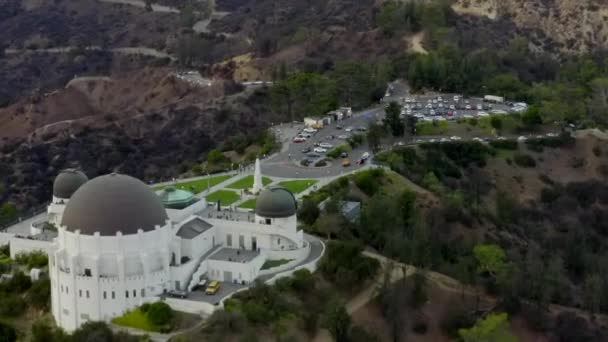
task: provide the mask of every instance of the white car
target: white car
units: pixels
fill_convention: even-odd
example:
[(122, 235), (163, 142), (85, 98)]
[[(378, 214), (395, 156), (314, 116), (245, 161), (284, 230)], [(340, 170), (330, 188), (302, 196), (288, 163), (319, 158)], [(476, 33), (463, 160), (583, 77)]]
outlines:
[(443, 108), (443, 106), (444, 108), (443, 103), (439, 103), (438, 106), (439, 108)]
[(433, 104), (437, 104), (438, 101), (435, 99), (433, 99), (432, 102)]
[(464, 117), (463, 118), (467, 119), (471, 119), (474, 117), (472, 115), (466, 114), (462, 116)]
[(483, 108), (482, 104), (477, 104), (476, 108), (478, 109), (476, 110), (483, 110)]
[(546, 136), (549, 137), (556, 137), (559, 135), (556, 133), (547, 133)]
[(353, 131), (353, 127), (348, 127), (344, 129), (346, 130), (344, 131), (348, 132), (352, 132)]
[(455, 105), (450, 105), (449, 108), (451, 110), (455, 110), (455, 108), (456, 110)]
[(311, 127), (309, 127), (302, 130), (305, 132), (310, 133), (316, 133), (317, 131), (318, 130)]
[(362, 155), (361, 159), (366, 160), (369, 158), (370, 154), (367, 152), (366, 152)]
[(457, 102), (458, 102), (460, 98), (458, 97), (460, 96), (455, 95), (453, 98), (454, 101)]
[(431, 143), (435, 143), (436, 141), (436, 139), (430, 139), (429, 142)]
[(406, 115), (411, 115), (412, 114), (412, 110), (408, 109), (406, 112)]
[(468, 103), (465, 107), (466, 110), (471, 110), (472, 109), (471, 105), (468, 105)]
[(316, 153), (326, 153), (327, 151), (327, 149), (321, 147), (317, 147), (312, 150)]
[(471, 140), (475, 141), (480, 142), (484, 141), (482, 139), (478, 137), (475, 137)]
[(345, 140), (349, 138), (349, 136), (347, 135), (339, 135), (338, 138), (339, 139)]
[(440, 95), (437, 99), (438, 102), (443, 102), (443, 100), (441, 96)]
[(325, 143), (320, 143), (319, 146), (320, 147), (328, 149), (333, 147), (333, 145), (323, 142)]
[(486, 117), (490, 115), (488, 113), (483, 111), (479, 111), (477, 114), (477, 116), (482, 117)]
[(446, 138), (442, 138), (441, 137), (440, 142), (447, 142), (450, 140)]
[(461, 137), (457, 136), (454, 136), (450, 137), (450, 140), (454, 141), (458, 141), (462, 139)]
[(495, 110), (491, 110), (490, 113), (495, 114), (501, 114), (499, 115), (509, 114), (506, 111), (497, 109), (493, 109)]
[(436, 114), (435, 110), (431, 109), (429, 113), (430, 115), (434, 116)]
[(521, 142), (525, 141), (528, 139), (524, 136), (519, 136), (517, 140)]
[(434, 119), (437, 121), (446, 121), (447, 119), (445, 117), (439, 116)]

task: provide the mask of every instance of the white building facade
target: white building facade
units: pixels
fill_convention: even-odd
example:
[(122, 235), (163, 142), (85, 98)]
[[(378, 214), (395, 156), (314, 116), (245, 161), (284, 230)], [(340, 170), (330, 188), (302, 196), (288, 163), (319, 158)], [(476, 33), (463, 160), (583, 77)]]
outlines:
[[(190, 292), (201, 279), (215, 280), (246, 285), (258, 278), (266, 261), (280, 259), (289, 260), (289, 265), (295, 265), (307, 258), (311, 250), (310, 243), (305, 240), (303, 232), (297, 229), (297, 201), (287, 189), (273, 188), (262, 190), (257, 200), (255, 215), (250, 220), (224, 219), (194, 214), (192, 208), (185, 208), (186, 218), (176, 222), (168, 215), (160, 199), (149, 186), (132, 177), (116, 174), (101, 176), (88, 181), (83, 174), (71, 170), (60, 174), (54, 185), (54, 197), (48, 209), (48, 221), (57, 227), (56, 237), (49, 241), (36, 241), (36, 249), (48, 251), (51, 292), (52, 313), (58, 325), (68, 331), (73, 331), (87, 321), (109, 321), (144, 303), (158, 300), (159, 296), (176, 291)], [(193, 204), (199, 209), (207, 206), (204, 201)]]

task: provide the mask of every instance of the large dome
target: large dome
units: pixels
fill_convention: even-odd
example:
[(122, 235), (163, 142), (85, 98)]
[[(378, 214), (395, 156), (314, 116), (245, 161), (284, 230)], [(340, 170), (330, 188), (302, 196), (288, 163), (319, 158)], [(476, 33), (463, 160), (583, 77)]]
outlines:
[(81, 234), (93, 235), (96, 231), (103, 235), (115, 235), (119, 230), (125, 235), (137, 233), (138, 229), (149, 231), (154, 229), (156, 225), (164, 225), (167, 219), (167, 215), (161, 200), (150, 187), (139, 180), (129, 176), (117, 174), (111, 174), (92, 179), (77, 190), (73, 195), (70, 201), (66, 206), (61, 224), (71, 231), (80, 230)]
[(296, 214), (297, 210), (297, 203), (293, 194), (287, 189), (280, 187), (272, 187), (266, 189), (261, 192), (257, 199), (255, 212), (259, 216), (270, 218), (282, 218), (289, 217)]
[(57, 176), (54, 181), (53, 188), (53, 196), (64, 199), (69, 199), (78, 188), (82, 185), (88, 181), (88, 177), (82, 172), (78, 170), (72, 169), (65, 169), (60, 172)]

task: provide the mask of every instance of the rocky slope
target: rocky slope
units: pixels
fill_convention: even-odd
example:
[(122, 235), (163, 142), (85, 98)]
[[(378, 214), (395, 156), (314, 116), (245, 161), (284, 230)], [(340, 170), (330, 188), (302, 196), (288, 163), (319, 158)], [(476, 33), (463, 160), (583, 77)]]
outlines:
[(577, 53), (595, 51), (608, 48), (608, 2), (600, 0), (457, 0), (453, 7), (455, 11), (464, 15), (484, 16), (494, 20), (506, 19), (513, 22), (531, 41), (537, 48), (545, 50), (555, 50), (565, 53)]

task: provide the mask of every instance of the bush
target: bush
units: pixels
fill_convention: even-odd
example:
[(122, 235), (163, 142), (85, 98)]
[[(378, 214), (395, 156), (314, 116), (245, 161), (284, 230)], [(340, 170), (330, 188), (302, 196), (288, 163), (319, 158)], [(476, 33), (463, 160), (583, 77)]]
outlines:
[(367, 170), (369, 171), (358, 172), (355, 176), (355, 183), (359, 189), (369, 196), (373, 196), (380, 188), (380, 180), (384, 175), (384, 170), (380, 169)]
[(291, 283), (291, 287), (295, 290), (299, 292), (307, 292), (314, 289), (315, 281), (313, 276), (308, 269), (301, 269), (293, 272), (293, 277)]
[(50, 279), (47, 277), (40, 279), (32, 284), (32, 287), (28, 291), (27, 296), (27, 300), (31, 305), (44, 310), (48, 310), (50, 306), (50, 295), (51, 291), (50, 286)]
[(15, 257), (16, 262), (20, 264), (25, 265), (30, 269), (35, 268), (42, 268), (48, 265), (48, 258), (47, 254), (41, 251), (34, 251), (29, 253), (20, 253)]
[(497, 130), (500, 130), (502, 127), (502, 120), (500, 117), (496, 116), (492, 116), (490, 119), (490, 123), (493, 128)]
[(17, 336), (16, 331), (14, 327), (8, 324), (0, 322), (0, 342), (13, 342), (17, 340)]
[(522, 167), (530, 168), (536, 166), (536, 162), (534, 158), (531, 156), (526, 154), (522, 154), (518, 153), (513, 156), (513, 158), (516, 164)]
[(541, 192), (541, 201), (546, 204), (551, 203), (561, 196), (562, 190), (556, 187), (548, 188), (550, 187), (546, 188), (543, 188)]
[(460, 329), (469, 327), (475, 324), (475, 317), (468, 313), (466, 309), (459, 304), (454, 305), (448, 305), (448, 311), (442, 318), (440, 322), (440, 327), (443, 332), (450, 337), (458, 337), (458, 330)]
[(21, 315), (25, 310), (27, 305), (22, 297), (18, 295), (10, 293), (6, 293), (4, 294), (0, 294), (0, 316), (16, 317)]
[(173, 312), (171, 308), (166, 303), (162, 302), (155, 302), (149, 306), (147, 315), (148, 319), (151, 323), (155, 325), (160, 326), (168, 324), (171, 320), (173, 316)]
[(515, 140), (493, 140), (489, 142), (491, 146), (498, 149), (511, 150), (517, 150), (519, 146), (518, 147), (518, 142)]
[(372, 278), (377, 273), (379, 266), (379, 262), (374, 259), (366, 257), (361, 254), (363, 247), (359, 244), (354, 242), (330, 241), (327, 245), (327, 251), (322, 260), (320, 266), (320, 270), (327, 278), (335, 283), (340, 287), (353, 289), (353, 284), (361, 284), (367, 280)]

